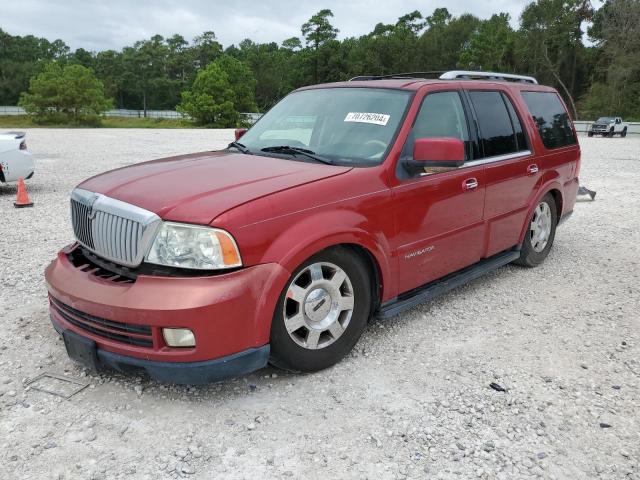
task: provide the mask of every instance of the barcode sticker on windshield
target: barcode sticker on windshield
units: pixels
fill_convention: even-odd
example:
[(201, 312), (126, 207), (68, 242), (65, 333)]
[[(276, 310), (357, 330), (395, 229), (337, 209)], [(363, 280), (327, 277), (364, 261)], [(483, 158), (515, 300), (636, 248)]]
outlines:
[(390, 115), (377, 113), (350, 112), (349, 112), (345, 118), (343, 122), (353, 122), (374, 124), (379, 125), (386, 126), (390, 118)]

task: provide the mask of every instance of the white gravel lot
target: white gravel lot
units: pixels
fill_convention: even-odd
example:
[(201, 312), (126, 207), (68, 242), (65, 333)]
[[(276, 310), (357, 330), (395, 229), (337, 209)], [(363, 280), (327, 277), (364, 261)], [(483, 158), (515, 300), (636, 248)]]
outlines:
[[(27, 141), (37, 160), (36, 176), (27, 183), (35, 208), (14, 210), (15, 186), (0, 186), (0, 479), (178, 478), (369, 478), (373, 479), (450, 478), (640, 479), (640, 288), (640, 138), (608, 139), (583, 137), (582, 184), (598, 191), (596, 202), (579, 202), (571, 219), (559, 229), (551, 255), (543, 266), (532, 270), (509, 266), (390, 321), (373, 323), (350, 356), (331, 369), (311, 375), (288, 374), (271, 368), (225, 383), (201, 387), (164, 386), (139, 377), (113, 374), (91, 375), (71, 362), (49, 322), (42, 271), (59, 248), (71, 241), (67, 194), (82, 179), (112, 168), (167, 155), (220, 148), (233, 139), (231, 130), (70, 130), (36, 129), (28, 132)], [(24, 381), (44, 372), (54, 372), (90, 382), (89, 388), (68, 400), (25, 388)], [(488, 388), (491, 381), (508, 388), (505, 394)]]

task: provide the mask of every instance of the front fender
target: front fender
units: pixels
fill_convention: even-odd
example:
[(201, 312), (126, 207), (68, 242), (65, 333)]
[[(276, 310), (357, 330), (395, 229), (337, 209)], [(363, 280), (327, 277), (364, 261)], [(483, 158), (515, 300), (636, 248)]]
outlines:
[(389, 281), (395, 273), (391, 249), (386, 236), (382, 230), (363, 215), (354, 211), (335, 208), (300, 218), (282, 229), (276, 238), (271, 241), (262, 259), (263, 263), (277, 262), (291, 273), (308, 258), (320, 251), (333, 246), (343, 244), (352, 244), (362, 247), (370, 253), (375, 261), (382, 285), (381, 299), (396, 297), (397, 292), (393, 291), (397, 282)]

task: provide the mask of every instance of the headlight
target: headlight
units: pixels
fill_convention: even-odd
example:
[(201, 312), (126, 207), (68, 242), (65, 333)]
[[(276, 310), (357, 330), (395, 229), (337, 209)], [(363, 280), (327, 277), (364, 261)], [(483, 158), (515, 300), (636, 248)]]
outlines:
[(146, 258), (147, 262), (162, 265), (181, 268), (208, 270), (234, 268), (242, 265), (240, 254), (234, 239), (230, 234), (220, 229), (169, 222), (164, 222), (157, 233), (152, 246)]

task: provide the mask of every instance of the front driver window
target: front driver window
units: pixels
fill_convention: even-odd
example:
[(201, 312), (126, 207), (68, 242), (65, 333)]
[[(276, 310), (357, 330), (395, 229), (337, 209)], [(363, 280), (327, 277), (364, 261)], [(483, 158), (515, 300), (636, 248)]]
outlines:
[[(443, 137), (461, 139), (465, 144), (465, 160), (470, 160), (470, 138), (463, 105), (459, 93), (454, 91), (430, 93), (424, 99), (415, 120), (412, 131), (403, 149), (402, 160), (413, 160), (413, 144), (415, 139), (422, 138), (439, 138)], [(451, 168), (436, 167), (425, 169), (425, 174), (433, 174), (451, 170)], [(397, 173), (400, 178), (407, 178), (407, 173), (399, 168)]]

